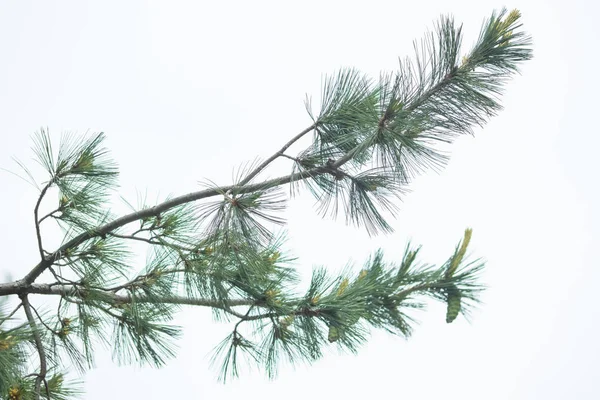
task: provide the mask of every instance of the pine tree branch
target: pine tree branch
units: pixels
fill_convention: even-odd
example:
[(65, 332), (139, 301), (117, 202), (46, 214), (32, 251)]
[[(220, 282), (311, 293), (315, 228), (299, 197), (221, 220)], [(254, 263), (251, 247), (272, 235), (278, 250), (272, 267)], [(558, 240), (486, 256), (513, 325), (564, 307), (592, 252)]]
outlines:
[[(174, 243), (171, 243), (162, 239), (158, 236), (154, 236), (151, 238), (144, 238), (135, 236), (137, 233), (142, 232), (142, 230), (139, 230), (130, 235), (124, 235), (112, 233), (107, 233), (107, 235), (118, 238), (128, 240), (132, 240), (144, 242), (148, 244), (167, 247), (181, 251), (187, 251), (191, 252), (195, 250), (195, 249), (178, 245)], [(158, 241), (153, 240), (155, 237)], [(143, 231), (147, 231), (145, 228)]]
[(31, 311), (31, 307), (26, 294), (20, 296), (25, 312), (27, 318), (33, 334), (35, 345), (39, 355), (40, 361), (40, 370), (36, 377), (34, 391), (34, 400), (40, 400), (41, 383), (44, 382), (46, 386), (46, 391), (49, 399), (48, 387), (46, 382), (47, 366), (46, 354), (35, 319)]
[[(31, 284), (50, 266), (62, 257), (66, 250), (75, 248), (82, 243), (90, 239), (97, 237), (102, 237), (113, 231), (130, 223), (140, 220), (144, 218), (155, 217), (166, 211), (178, 206), (199, 200), (220, 195), (230, 191), (234, 191), (239, 194), (250, 193), (286, 184), (295, 181), (302, 180), (329, 172), (329, 167), (321, 166), (307, 171), (283, 176), (252, 185), (231, 185), (194, 192), (173, 198), (155, 206), (123, 216), (95, 229), (83, 233), (75, 237), (64, 244), (54, 252), (49, 255), (34, 267), (22, 280), (27, 284)], [(2, 284), (0, 284), (0, 294), (2, 294)]]
[[(128, 304), (133, 302), (146, 303), (153, 303), (160, 302), (164, 304), (212, 307), (216, 308), (258, 305), (256, 299), (231, 299), (223, 301), (174, 295), (170, 296), (157, 296), (150, 297), (144, 296), (135, 297), (128, 295), (119, 295), (114, 292), (127, 287), (122, 285), (124, 287), (104, 288), (93, 288), (94, 293), (102, 296), (104, 302), (115, 304)], [(88, 288), (83, 287), (83, 285), (73, 284), (54, 283), (50, 284), (39, 284), (35, 283), (27, 285), (22, 281), (18, 281), (5, 284), (0, 284), (0, 296), (15, 295), (23, 296), (29, 294), (60, 296), (65, 299), (69, 297), (83, 299)]]
[(43, 263), (45, 258), (41, 235), (40, 226), (41, 221), (38, 216), (39, 212), (39, 208), (44, 197), (47, 191), (51, 186), (53, 184), (53, 180), (49, 181), (43, 188), (39, 196), (34, 209), (34, 216), (36, 233), (39, 252)]
[[(279, 246), (268, 244), (249, 254), (226, 247), (214, 263), (206, 263), (209, 245), (191, 241), (191, 227), (201, 226), (213, 211), (222, 212), (213, 230), (202, 232), (202, 238), (236, 238), (238, 226), (228, 221), (238, 217), (242, 240), (251, 240), (254, 230), (269, 231), (249, 217), (253, 213), (272, 222), (280, 222), (266, 212), (280, 209), (279, 202), (263, 195), (266, 190), (309, 178), (325, 193), (325, 202), (344, 200), (350, 220), (371, 227), (389, 226), (375, 207), (389, 204), (386, 197), (410, 181), (410, 170), (430, 166), (438, 154), (433, 145), (438, 142), (449, 143), (454, 136), (472, 132), (472, 126), (481, 125), (501, 107), (495, 96), (501, 94), (501, 81), (517, 70), (516, 62), (528, 59), (527, 39), (511, 30), (520, 15), (516, 9), (505, 18), (492, 16), (474, 50), (457, 66), (462, 29), (454, 30), (453, 19), (443, 19), (437, 45), (433, 35), (424, 42), (421, 56), (417, 50), (417, 72), (412, 63), (374, 86), (356, 73), (344, 72), (325, 86), (320, 117), (267, 159), (242, 171), (232, 185), (210, 188), (177, 197), (109, 221), (103, 203), (117, 170), (103, 157), (105, 150), (98, 147), (102, 134), (82, 146), (62, 146), (55, 163), (48, 134), (40, 136), (36, 152), (52, 178), (40, 192), (34, 210), (37, 245), (42, 260), (20, 280), (0, 284), (0, 296), (17, 294), (22, 302), (1, 324), (23, 306), (41, 362), (35, 378), (35, 399), (42, 397), (41, 382), (46, 385), (46, 396), (50, 397), (54, 357), (53, 348), (43, 349), (49, 335), (42, 326), (57, 335), (60, 323), (62, 302), (78, 304), (86, 357), (91, 360), (87, 329), (95, 330), (103, 313), (122, 322), (121, 332), (125, 356), (161, 364), (163, 354), (172, 355), (169, 341), (176, 331), (166, 324), (179, 305), (210, 307), (236, 317), (232, 343), (234, 375), (236, 349), (265, 358), (268, 371), (272, 370), (275, 357), (286, 352), (291, 357), (319, 358), (325, 338), (353, 350), (364, 340), (363, 324), (407, 336), (411, 333), (411, 318), (402, 309), (424, 306), (412, 298), (428, 297), (448, 303), (446, 322), (451, 322), (479, 301), (476, 274), (483, 267), (464, 265), (457, 272), (468, 243), (467, 233), (452, 259), (437, 269), (421, 266), (409, 271), (417, 250), (406, 254), (398, 271), (387, 269), (379, 254), (352, 282), (349, 277), (315, 274), (308, 292), (302, 298), (284, 291), (292, 290), (297, 277), (275, 263), (278, 257), (266, 254)], [(162, 247), (139, 275), (132, 277), (125, 268), (127, 239)], [(44, 250), (40, 225), (50, 216), (80, 233), (68, 237), (53, 254)], [(295, 161), (303, 171), (257, 183), (253, 180), (280, 157)], [(58, 318), (44, 320), (29, 300), (29, 294), (59, 296)], [(48, 190), (55, 183), (74, 206), (61, 207), (39, 218), (39, 209)], [(258, 348), (237, 331), (242, 322), (264, 320), (265, 328), (271, 328)], [(297, 159), (284, 152), (311, 131), (317, 131), (314, 143)], [(199, 218), (192, 207), (177, 207), (219, 195), (230, 201), (209, 203), (209, 210)], [(384, 167), (357, 173), (379, 154)], [(119, 228), (141, 221), (141, 227), (132, 234), (120, 234)], [(77, 273), (79, 281), (70, 281), (57, 266), (68, 266), (64, 274)], [(35, 283), (43, 273), (56, 281), (48, 284)], [(330, 329), (327, 337), (320, 332), (323, 323)], [(102, 242), (108, 235), (122, 240)], [(80, 351), (65, 347), (71, 355)], [(199, 264), (187, 265), (186, 258)], [(67, 175), (75, 180), (59, 179)]]
[[(133, 302), (146, 303), (154, 303), (159, 302), (163, 304), (204, 306), (207, 307), (218, 307), (224, 305), (231, 307), (254, 305), (258, 302), (254, 299), (233, 299), (222, 301), (211, 299), (196, 298), (176, 295), (151, 297), (142, 296), (120, 295), (112, 292), (114, 288), (94, 292), (102, 295), (105, 302), (115, 304), (128, 304)], [(79, 285), (65, 284), (52, 286), (51, 284), (31, 284), (26, 293), (45, 295), (56, 295), (65, 297), (84, 298), (86, 289)], [(8, 293), (12, 295), (17, 293)]]
[[(296, 141), (314, 128), (314, 123), (284, 145), (280, 150), (264, 162), (239, 184), (226, 186), (194, 192), (173, 198), (155, 206), (120, 217), (94, 230), (82, 233), (61, 246), (59, 249), (42, 259), (22, 280), (28, 284), (33, 283), (48, 267), (61, 258), (65, 251), (76, 247), (87, 240), (97, 237), (102, 237), (119, 228), (128, 224), (145, 218), (158, 216), (162, 213), (178, 206), (225, 193), (234, 191), (239, 194), (249, 193), (313, 177), (326, 173), (331, 173), (332, 169), (336, 169), (351, 159), (364, 145), (358, 145), (344, 156), (331, 164), (313, 168), (309, 170), (276, 178), (252, 185), (247, 185), (243, 182), (247, 182), (255, 176), (271, 162), (279, 156)], [(0, 294), (2, 289), (0, 284)]]
[(139, 241), (154, 245), (164, 245), (164, 243), (154, 241), (151, 239), (146, 238), (138, 237), (132, 234), (133, 235), (123, 235), (111, 233), (108, 233), (107, 235), (123, 239)]
[[(128, 288), (132, 286), (139, 281), (142, 281), (147, 278), (151, 277), (152, 271), (151, 273), (140, 275), (123, 284), (107, 289), (101, 289), (116, 293), (120, 290)], [(171, 269), (161, 270), (160, 273), (161, 276), (177, 273), (183, 273), (187, 270), (178, 268)]]

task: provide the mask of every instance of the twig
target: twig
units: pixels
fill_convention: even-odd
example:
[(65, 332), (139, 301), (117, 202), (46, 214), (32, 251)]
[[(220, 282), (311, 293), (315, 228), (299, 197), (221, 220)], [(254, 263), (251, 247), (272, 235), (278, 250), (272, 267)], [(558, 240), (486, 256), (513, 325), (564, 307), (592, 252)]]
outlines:
[(124, 235), (112, 233), (107, 233), (107, 235), (122, 239), (142, 241), (143, 242), (154, 245), (160, 245), (170, 247), (175, 249), (188, 251), (192, 252), (194, 249), (167, 242), (159, 237), (155, 238), (159, 241), (154, 241), (153, 238), (147, 239), (149, 238), (145, 238), (134, 236), (137, 232), (130, 235)]
[(231, 311), (225, 310), (240, 318), (238, 322), (236, 323), (234, 327), (233, 334), (234, 338), (237, 338), (238, 332), (238, 328), (241, 323), (248, 320), (248, 317), (255, 305), (253, 303), (248, 309), (245, 315), (242, 315)]
[(114, 318), (115, 318), (121, 321), (123, 320), (123, 317), (114, 313), (108, 309), (100, 305), (94, 305), (94, 307), (99, 309), (103, 311), (107, 314)]
[[(40, 371), (35, 380), (34, 397), (35, 400), (40, 400), (41, 381), (45, 381), (47, 370), (47, 365), (45, 349), (44, 348), (35, 319), (31, 311), (31, 307), (26, 294), (20, 296), (27, 318), (33, 334), (34, 340), (40, 359)], [(46, 384), (47, 395), (49, 399), (48, 388)]]
[(146, 228), (141, 228), (132, 233), (131, 236), (134, 236), (138, 234), (139, 233), (146, 231), (151, 231), (156, 228), (150, 227)]
[[(57, 282), (50, 284), (52, 286), (63, 284), (66, 282), (75, 285), (79, 285), (79, 282), (76, 282), (63, 277), (62, 275), (57, 274), (53, 267), (49, 267), (49, 270), (57, 281)], [(61, 265), (59, 266), (63, 266), (65, 265)]]
[(53, 183), (53, 180), (52, 180), (46, 184), (42, 190), (34, 208), (35, 226), (38, 245), (39, 250), (42, 261), (46, 258), (44, 254), (40, 229), (40, 222), (42, 222), (38, 219), (39, 209), (40, 205), (44, 196)]
[[(134, 284), (138, 281), (142, 280), (149, 277), (153, 273), (151, 272), (147, 274), (140, 275), (123, 284), (107, 289), (101, 289), (111, 292), (115, 293), (120, 290), (128, 287)], [(178, 269), (177, 268), (173, 269), (160, 271), (160, 276), (175, 273), (187, 272), (185, 269)]]
[(47, 214), (41, 218), (39, 219), (38, 223), (40, 224), (46, 219), (49, 217), (53, 217), (55, 213), (62, 210), (62, 207), (60, 207)]
[[(85, 285), (82, 281), (77, 282), (63, 277), (63, 276), (56, 273), (52, 267), (48, 267), (56, 280), (58, 281), (48, 284), (50, 287), (62, 285), (66, 283), (71, 285), (75, 287), (82, 287), (94, 289), (99, 290), (107, 290), (102, 287), (89, 285)], [(57, 263), (56, 265), (62, 266)]]
[(55, 331), (45, 323), (35, 307), (34, 307), (30, 304), (31, 309), (32, 309), (38, 318), (41, 323), (46, 329), (54, 334), (57, 332)]
[(237, 185), (243, 186), (248, 183), (265, 168), (273, 161), (277, 158), (284, 155), (284, 152), (294, 143), (316, 127), (315, 123), (298, 134), (284, 145), (280, 150), (267, 159), (251, 172)]
[(116, 237), (117, 238), (133, 240), (140, 241), (150, 244), (157, 245), (161, 245), (162, 243), (154, 241), (151, 239), (139, 237), (132, 235), (123, 235), (111, 233), (106, 233), (110, 236)]
[(281, 154), (281, 157), (289, 159), (298, 163), (300, 163), (300, 160), (298, 158), (290, 156), (286, 154)]
[(7, 316), (1, 319), (0, 320), (0, 325), (11, 318), (20, 308), (22, 305), (22, 303), (19, 303), (13, 311)]

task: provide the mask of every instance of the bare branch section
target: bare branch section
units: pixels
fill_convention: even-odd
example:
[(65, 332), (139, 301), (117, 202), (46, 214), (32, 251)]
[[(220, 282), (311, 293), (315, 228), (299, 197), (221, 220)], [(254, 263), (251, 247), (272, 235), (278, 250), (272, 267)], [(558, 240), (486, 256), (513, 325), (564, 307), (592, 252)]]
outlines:
[[(64, 296), (84, 299), (86, 294), (86, 290), (80, 286), (72, 285), (61, 285), (53, 286), (50, 284), (32, 284), (29, 292), (33, 294), (50, 295)], [(224, 303), (215, 300), (189, 297), (185, 296), (166, 296), (159, 299), (160, 303), (167, 304), (187, 305), (209, 307), (221, 307)], [(142, 295), (136, 297), (129, 295), (124, 295), (116, 294), (109, 290), (101, 292), (95, 291), (95, 295), (103, 297), (103, 301), (110, 304), (128, 304), (134, 302), (143, 303), (156, 302), (157, 298), (150, 298)], [(232, 307), (251, 305), (255, 303), (255, 300), (243, 299), (233, 299), (227, 301), (225, 305)]]
[(39, 208), (45, 195), (47, 191), (52, 185), (52, 181), (44, 186), (39, 196), (34, 209), (34, 217), (36, 233), (38, 245), (40, 255), (42, 262), (45, 258), (45, 256), (42, 242), (42, 238), (40, 229), (40, 225), (44, 218), (40, 219), (38, 215), (39, 213)]

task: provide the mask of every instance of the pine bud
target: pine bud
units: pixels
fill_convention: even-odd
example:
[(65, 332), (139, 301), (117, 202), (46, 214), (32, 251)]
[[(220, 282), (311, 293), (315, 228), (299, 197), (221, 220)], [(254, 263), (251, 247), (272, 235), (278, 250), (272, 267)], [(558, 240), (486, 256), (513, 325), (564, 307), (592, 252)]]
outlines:
[(338, 297), (342, 295), (348, 286), (349, 282), (350, 281), (346, 278), (344, 278), (341, 282), (339, 287), (337, 291), (337, 295)]
[(22, 399), (22, 394), (23, 394), (20, 387), (18, 386), (13, 386), (9, 388), (8, 395), (9, 400), (18, 400)]
[(295, 316), (294, 315), (290, 315), (280, 320), (280, 324), (283, 329), (287, 328), (294, 322), (295, 318)]
[(62, 210), (62, 208), (67, 208), (69, 205), (69, 200), (67, 196), (63, 194), (60, 198), (59, 201), (59, 206)]
[(508, 45), (510, 40), (512, 37), (513, 31), (511, 30), (503, 35), (500, 41), (499, 47), (503, 47)]
[(270, 289), (265, 292), (266, 302), (270, 305), (278, 306), (281, 305), (281, 300), (276, 297), (280, 294), (279, 290)]
[(48, 387), (52, 393), (53, 390), (54, 392), (59, 391), (61, 387), (64, 380), (63, 375), (59, 373), (50, 378), (47, 382), (48, 383)]
[(73, 164), (72, 169), (75, 170), (80, 170), (82, 171), (89, 170), (93, 167), (94, 155), (88, 152), (83, 152), (80, 156), (75, 164)]
[(316, 295), (310, 300), (312, 301), (310, 301), (312, 305), (316, 305), (319, 301), (320, 299), (320, 295)]
[(521, 16), (521, 14), (519, 10), (515, 9), (513, 9), (502, 23), (503, 28), (507, 28), (511, 25), (515, 23)]
[(451, 261), (450, 265), (446, 273), (446, 278), (451, 278), (454, 274), (461, 262), (463, 258), (466, 253), (467, 248), (470, 242), (472, 234), (472, 229), (469, 228), (465, 230), (464, 237), (462, 241), (461, 245), (458, 251)]
[(279, 259), (280, 255), (281, 254), (277, 251), (275, 251), (272, 255), (268, 257), (268, 261), (272, 264), (274, 264)]
[(106, 242), (105, 244), (104, 240), (99, 240), (92, 244), (92, 245), (90, 248), (89, 252), (94, 255), (100, 255), (105, 248)]
[(65, 326), (56, 334), (61, 338), (65, 338), (71, 331), (67, 326)]
[(4, 338), (5, 339), (0, 339), (0, 351), (8, 350), (9, 349), (13, 347), (15, 343), (15, 341), (12, 335), (9, 335)]

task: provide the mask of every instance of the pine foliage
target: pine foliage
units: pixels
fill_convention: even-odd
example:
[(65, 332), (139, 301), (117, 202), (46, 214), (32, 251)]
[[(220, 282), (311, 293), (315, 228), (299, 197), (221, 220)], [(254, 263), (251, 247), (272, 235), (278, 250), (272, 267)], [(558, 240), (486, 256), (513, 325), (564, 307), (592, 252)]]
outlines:
[[(291, 263), (295, 260), (285, 248), (285, 237), (272, 232), (285, 225), (286, 193), (283, 186), (289, 183), (295, 196), (305, 188), (315, 196), (322, 216), (344, 217), (346, 222), (373, 234), (393, 232), (390, 217), (398, 212), (397, 204), (410, 182), (421, 172), (442, 167), (447, 160), (446, 145), (459, 135), (470, 134), (501, 109), (499, 98), (506, 82), (531, 55), (530, 38), (520, 30), (520, 12), (501, 10), (485, 21), (475, 45), (468, 52), (462, 52), (462, 28), (449, 17), (442, 17), (435, 29), (414, 45), (415, 57), (400, 61), (397, 71), (372, 79), (354, 69), (344, 69), (324, 80), (320, 105), (305, 104), (313, 124), (289, 142), (270, 159), (241, 167), (231, 186), (221, 186), (208, 181), (200, 191), (154, 204), (142, 203), (130, 214), (116, 218), (107, 207), (116, 187), (117, 168), (104, 145), (103, 132), (82, 138), (65, 134), (55, 150), (48, 130), (41, 130), (34, 138), (34, 153), (47, 178), (39, 186), (28, 169), (27, 176), (41, 191), (34, 211), (40, 262), (22, 279), (0, 285), (0, 296), (17, 295), (21, 301), (12, 309), (5, 303), (0, 308), (0, 399), (72, 399), (80, 395), (79, 382), (64, 380), (64, 374), (73, 369), (83, 372), (94, 366), (94, 356), (101, 345), (110, 345), (117, 363), (161, 366), (176, 354), (176, 340), (181, 330), (172, 322), (179, 308), (186, 306), (211, 307), (217, 320), (232, 323), (232, 331), (215, 347), (212, 359), (223, 381), (239, 375), (242, 364), (256, 364), (274, 378), (281, 362), (297, 363), (318, 360), (331, 346), (356, 353), (374, 328), (407, 338), (414, 330), (416, 313), (434, 299), (447, 305), (446, 321), (450, 323), (476, 306), (483, 287), (478, 278), (484, 264), (467, 256), (472, 233), (468, 228), (453, 254), (440, 264), (428, 264), (419, 259), (420, 248), (409, 244), (400, 260), (390, 260), (378, 249), (358, 271), (350, 269), (336, 276), (323, 267), (314, 269), (307, 290), (298, 290), (300, 279)], [(292, 160), (290, 175), (261, 182), (257, 177), (276, 157)], [(65, 230), (64, 240), (58, 249), (48, 252), (43, 241), (44, 227), (53, 221)], [(142, 242), (150, 249), (145, 267), (137, 271), (131, 264), (131, 244)], [(292, 157), (287, 150), (304, 134), (312, 134), (312, 143)], [(37, 295), (55, 296), (57, 308), (37, 309)], [(40, 215), (40, 204), (52, 204), (51, 213)]]

